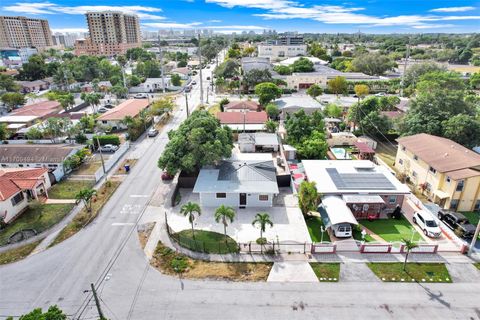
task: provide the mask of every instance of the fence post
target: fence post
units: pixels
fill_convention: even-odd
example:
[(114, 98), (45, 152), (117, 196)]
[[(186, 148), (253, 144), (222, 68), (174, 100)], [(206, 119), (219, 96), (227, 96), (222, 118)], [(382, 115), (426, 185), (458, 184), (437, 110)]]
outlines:
[(249, 252), (251, 255), (251, 242), (249, 242), (248, 246), (249, 244)]
[(306, 254), (306, 242), (304, 242), (304, 254)]
[(203, 252), (206, 253), (205, 242), (202, 242)]

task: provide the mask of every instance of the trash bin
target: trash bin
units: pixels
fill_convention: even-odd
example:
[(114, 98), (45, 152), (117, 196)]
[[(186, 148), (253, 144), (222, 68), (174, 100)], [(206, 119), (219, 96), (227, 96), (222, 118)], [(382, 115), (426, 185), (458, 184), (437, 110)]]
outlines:
[(129, 173), (130, 169), (130, 165), (126, 165), (124, 166), (126, 173)]

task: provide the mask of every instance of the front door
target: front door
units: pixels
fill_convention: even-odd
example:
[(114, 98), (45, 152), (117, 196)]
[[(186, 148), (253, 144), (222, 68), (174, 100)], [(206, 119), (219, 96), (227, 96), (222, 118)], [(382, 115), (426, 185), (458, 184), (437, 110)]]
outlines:
[(247, 202), (247, 200), (246, 193), (240, 193), (239, 196), (239, 205), (241, 206), (245, 206)]

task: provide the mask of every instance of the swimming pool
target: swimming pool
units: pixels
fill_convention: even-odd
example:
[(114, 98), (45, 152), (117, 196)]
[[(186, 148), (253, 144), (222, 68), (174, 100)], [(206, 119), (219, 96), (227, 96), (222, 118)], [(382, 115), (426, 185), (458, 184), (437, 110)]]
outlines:
[(331, 152), (332, 152), (336, 159), (341, 160), (348, 160), (352, 159), (350, 155), (346, 150), (347, 149), (341, 148), (330, 148)]

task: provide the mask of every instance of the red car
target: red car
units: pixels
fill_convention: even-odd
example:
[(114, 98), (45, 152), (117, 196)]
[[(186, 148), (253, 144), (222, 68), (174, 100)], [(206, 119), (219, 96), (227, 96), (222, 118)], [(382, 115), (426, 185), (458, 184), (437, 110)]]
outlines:
[(165, 181), (166, 180), (171, 180), (175, 177), (174, 176), (169, 174), (168, 172), (164, 171), (161, 176), (161, 179)]

